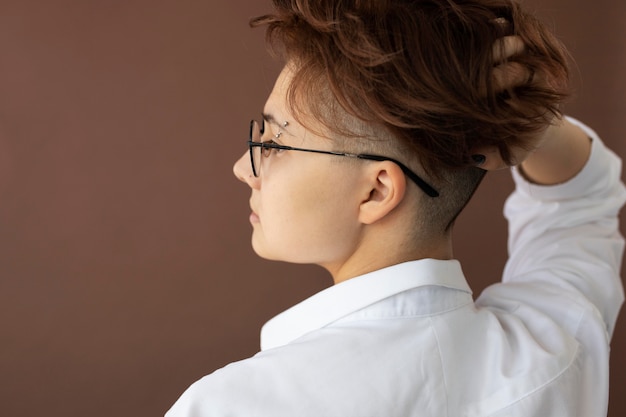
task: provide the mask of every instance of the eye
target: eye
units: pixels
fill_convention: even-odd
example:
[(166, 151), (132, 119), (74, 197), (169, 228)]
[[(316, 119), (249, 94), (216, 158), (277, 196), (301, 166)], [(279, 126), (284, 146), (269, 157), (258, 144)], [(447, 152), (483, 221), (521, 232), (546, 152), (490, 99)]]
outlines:
[(263, 157), (267, 158), (269, 156), (273, 154), (281, 153), (286, 150), (284, 149), (277, 143), (272, 140), (264, 141), (261, 147), (261, 151), (263, 152)]
[(261, 148), (262, 150), (262, 156), (264, 157), (268, 157), (273, 153), (275, 153), (282, 150), (276, 148), (274, 147), (278, 145), (272, 140), (268, 140), (270, 141), (264, 141)]
[[(271, 154), (271, 148), (269, 147), (263, 146), (261, 147), (262, 155), (262, 156), (266, 158), (267, 157)], [(264, 142), (263, 145), (264, 145), (268, 142)]]

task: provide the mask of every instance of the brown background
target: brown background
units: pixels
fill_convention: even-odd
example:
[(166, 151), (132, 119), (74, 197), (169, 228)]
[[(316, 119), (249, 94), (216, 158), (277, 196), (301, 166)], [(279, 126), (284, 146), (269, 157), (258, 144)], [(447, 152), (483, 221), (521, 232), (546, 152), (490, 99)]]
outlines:
[[(269, 317), (331, 283), (320, 268), (266, 262), (256, 258), (249, 247), (248, 190), (231, 175), (232, 162), (244, 151), (248, 120), (258, 115), (279, 66), (265, 53), (261, 31), (247, 29), (247, 19), (269, 9), (267, 1), (249, 0), (109, 0), (0, 0), (0, 408), (5, 416), (161, 416), (191, 382), (223, 365), (257, 352), (259, 328)], [(577, 61), (577, 99), (567, 111), (587, 121), (621, 154), (626, 156), (626, 80), (626, 2), (610, 0), (534, 0), (527, 3), (545, 17), (571, 49)], [(505, 227), (500, 207), (511, 184), (506, 173), (491, 175), (461, 219), (457, 232), (457, 252), (477, 293), (498, 277), (505, 259)], [(626, 321), (622, 316), (613, 342), (611, 416), (626, 414), (626, 358)]]

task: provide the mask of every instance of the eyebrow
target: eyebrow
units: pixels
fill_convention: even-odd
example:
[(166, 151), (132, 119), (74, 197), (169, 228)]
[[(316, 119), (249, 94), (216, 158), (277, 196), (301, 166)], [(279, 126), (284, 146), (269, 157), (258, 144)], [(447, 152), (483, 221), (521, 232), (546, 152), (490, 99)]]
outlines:
[(278, 130), (286, 133), (290, 135), (291, 135), (287, 126), (282, 123), (288, 123), (286, 122), (279, 122), (273, 114), (267, 112), (263, 112), (262, 117), (265, 122), (269, 124), (273, 124)]
[(278, 124), (275, 117), (272, 114), (264, 112), (262, 114), (263, 121), (264, 119), (267, 123), (271, 123)]

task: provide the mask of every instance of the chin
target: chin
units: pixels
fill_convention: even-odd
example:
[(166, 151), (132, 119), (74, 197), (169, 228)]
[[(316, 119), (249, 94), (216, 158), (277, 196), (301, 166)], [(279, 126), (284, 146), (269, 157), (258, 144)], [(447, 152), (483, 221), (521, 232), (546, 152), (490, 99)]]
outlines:
[(275, 261), (281, 261), (283, 260), (270, 250), (269, 251), (265, 242), (259, 242), (253, 236), (251, 244), (252, 244), (252, 248), (256, 255), (263, 259)]
[(275, 251), (270, 250), (266, 246), (257, 244), (253, 240), (252, 248), (256, 255), (263, 259), (270, 261), (274, 261), (290, 263), (295, 264), (309, 264), (314, 262), (303, 259), (296, 257), (290, 256), (287, 254)]
[(322, 257), (311, 256), (315, 253), (315, 248), (310, 246), (308, 248), (301, 245), (300, 242), (287, 241), (281, 242), (269, 242), (260, 234), (252, 233), (251, 246), (256, 255), (266, 260), (283, 262), (295, 264), (321, 264), (317, 261)]

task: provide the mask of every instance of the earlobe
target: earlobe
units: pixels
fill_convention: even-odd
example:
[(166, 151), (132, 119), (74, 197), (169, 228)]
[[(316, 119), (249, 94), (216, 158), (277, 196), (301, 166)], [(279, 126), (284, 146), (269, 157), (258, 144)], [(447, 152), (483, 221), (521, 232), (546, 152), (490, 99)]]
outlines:
[(362, 202), (359, 209), (359, 220), (364, 224), (372, 224), (382, 219), (395, 209), (404, 198), (406, 191), (406, 177), (400, 168), (396, 165), (387, 161), (373, 164), (369, 173), (369, 193)]

